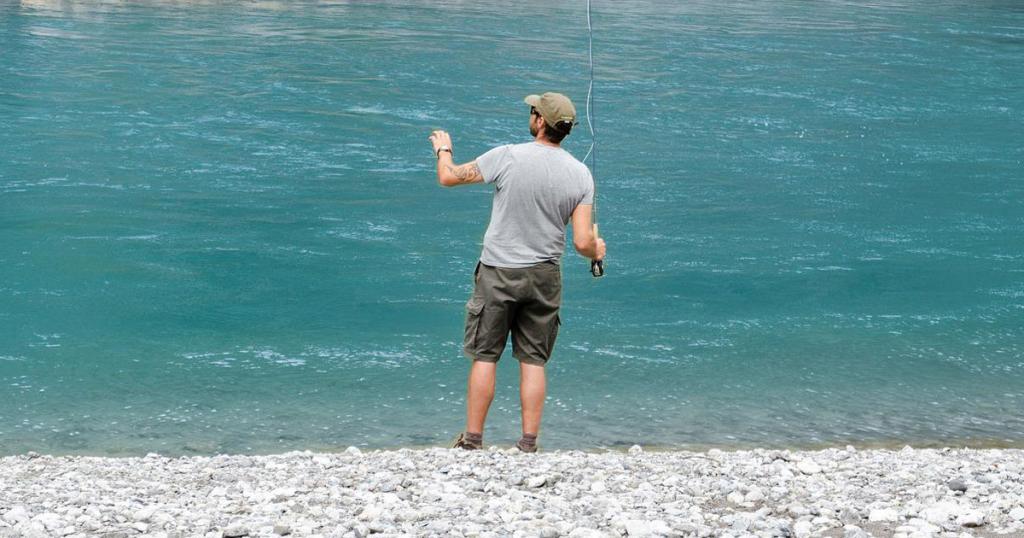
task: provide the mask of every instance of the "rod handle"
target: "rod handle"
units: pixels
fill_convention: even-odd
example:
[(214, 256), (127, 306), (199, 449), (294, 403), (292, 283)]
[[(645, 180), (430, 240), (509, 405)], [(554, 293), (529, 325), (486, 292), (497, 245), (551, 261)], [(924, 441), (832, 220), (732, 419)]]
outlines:
[[(603, 260), (591, 260), (591, 266), (590, 271), (594, 278), (598, 278), (603, 277), (605, 273)], [(593, 225), (593, 230), (595, 238), (599, 237), (598, 230), (598, 226), (595, 222)]]

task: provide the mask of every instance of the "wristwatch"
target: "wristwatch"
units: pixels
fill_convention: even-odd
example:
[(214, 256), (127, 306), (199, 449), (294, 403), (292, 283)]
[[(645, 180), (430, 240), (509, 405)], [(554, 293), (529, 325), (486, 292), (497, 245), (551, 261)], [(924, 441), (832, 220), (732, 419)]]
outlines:
[(450, 147), (446, 145), (442, 145), (444, 146), (439, 147), (436, 152), (436, 157), (439, 159), (440, 152), (445, 151), (446, 151), (453, 155), (453, 153)]

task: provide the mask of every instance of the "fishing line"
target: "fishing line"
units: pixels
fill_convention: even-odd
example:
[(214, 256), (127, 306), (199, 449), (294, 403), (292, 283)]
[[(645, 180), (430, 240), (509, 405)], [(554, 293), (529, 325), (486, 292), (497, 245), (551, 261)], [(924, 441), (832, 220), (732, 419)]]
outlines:
[[(595, 238), (598, 236), (597, 215), (596, 148), (596, 135), (592, 119), (593, 115), (594, 64), (593, 57), (593, 32), (591, 16), (591, 0), (587, 0), (587, 7), (586, 11), (588, 34), (589, 83), (585, 108), (586, 112), (587, 122), (591, 137), (591, 145), (583, 160), (584, 164), (589, 157), (591, 173), (594, 180), (594, 199), (592, 207), (592, 219)], [(604, 267), (603, 260), (591, 260), (591, 272), (594, 278), (604, 276)]]

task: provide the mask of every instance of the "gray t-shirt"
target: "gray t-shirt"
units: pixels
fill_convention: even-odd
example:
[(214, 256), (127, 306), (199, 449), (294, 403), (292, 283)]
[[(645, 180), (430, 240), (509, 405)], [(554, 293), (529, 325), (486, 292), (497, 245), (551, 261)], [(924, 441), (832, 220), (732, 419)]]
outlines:
[(548, 261), (558, 262), (565, 248), (566, 227), (572, 213), (579, 204), (593, 204), (594, 184), (589, 168), (563, 149), (534, 142), (500, 146), (481, 155), (476, 161), (486, 183), (494, 183), (495, 189), (491, 218), (485, 236), (480, 261), (486, 265), (510, 268), (521, 268)]

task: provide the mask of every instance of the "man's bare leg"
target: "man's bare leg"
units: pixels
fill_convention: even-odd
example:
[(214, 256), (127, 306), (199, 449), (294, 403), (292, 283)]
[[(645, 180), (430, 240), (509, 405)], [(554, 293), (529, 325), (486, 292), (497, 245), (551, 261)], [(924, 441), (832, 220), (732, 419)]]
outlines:
[(468, 380), (467, 399), (467, 415), (466, 432), (483, 434), (485, 419), (494, 396), (495, 392), (496, 368), (497, 364), (477, 360), (473, 360), (471, 367)]
[(545, 370), (543, 366), (520, 362), (520, 388), (522, 415), (522, 430), (524, 435), (536, 436), (539, 431), (545, 398), (546, 390), (546, 381)]

